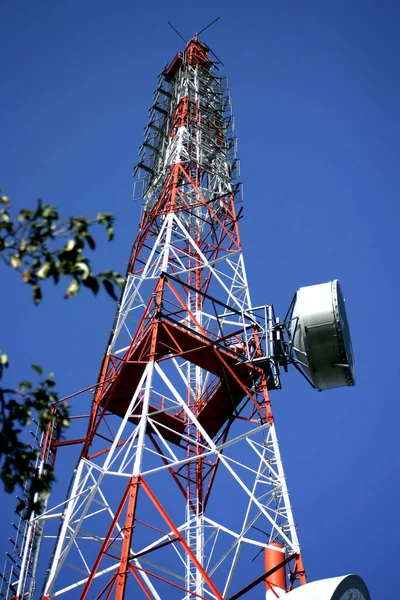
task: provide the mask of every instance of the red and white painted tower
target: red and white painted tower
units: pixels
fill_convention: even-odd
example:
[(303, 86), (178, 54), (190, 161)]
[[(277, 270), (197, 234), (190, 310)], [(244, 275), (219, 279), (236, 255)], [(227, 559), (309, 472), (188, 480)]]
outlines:
[[(202, 599), (275, 598), (306, 580), (278, 444), (269, 391), (280, 387), (278, 363), (274, 351), (276, 322), (272, 306), (252, 307), (239, 234), (240, 186), (237, 182), (236, 144), (227, 82), (211, 59), (208, 47), (195, 36), (160, 75), (154, 96), (137, 167), (136, 189), (144, 203), (139, 232), (132, 249), (125, 284), (103, 361), (79, 461), (64, 503), (48, 507), (35, 521), (55, 545), (47, 571), (40, 577), (40, 567), (35, 574), (37, 591), (43, 585), (40, 598), (95, 598)], [(21, 584), (15, 598), (34, 598)]]

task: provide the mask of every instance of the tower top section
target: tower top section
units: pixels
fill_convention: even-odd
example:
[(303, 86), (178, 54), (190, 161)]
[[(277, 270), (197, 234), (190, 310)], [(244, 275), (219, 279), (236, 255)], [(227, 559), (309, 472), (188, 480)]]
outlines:
[(188, 41), (184, 52), (178, 52), (175, 57), (164, 72), (164, 76), (167, 81), (171, 82), (173, 78), (185, 60), (186, 60), (191, 67), (195, 67), (199, 65), (206, 68), (210, 63), (209, 56), (209, 49), (207, 45), (199, 40), (197, 35)]
[(227, 78), (220, 75), (216, 67), (216, 62), (210, 59), (210, 49), (196, 34), (162, 71), (159, 76), (145, 131), (145, 137), (139, 151), (139, 160), (134, 171), (135, 179), (134, 200), (144, 200), (146, 212), (163, 209), (168, 212), (178, 208), (179, 202), (172, 207), (163, 191), (176, 165), (182, 166), (176, 177), (176, 186), (186, 198), (185, 205), (193, 209), (193, 202), (188, 201), (185, 185), (192, 179), (197, 197), (204, 191), (208, 202), (227, 194), (235, 195), (239, 188), (234, 182), (238, 175), (238, 164), (236, 160), (236, 143)]

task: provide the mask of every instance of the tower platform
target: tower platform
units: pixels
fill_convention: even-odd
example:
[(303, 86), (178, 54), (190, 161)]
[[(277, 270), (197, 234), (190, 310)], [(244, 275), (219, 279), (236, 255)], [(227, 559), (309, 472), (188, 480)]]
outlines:
[[(245, 361), (239, 353), (230, 350), (217, 342), (211, 342), (180, 324), (172, 323), (166, 320), (160, 320), (148, 330), (142, 338), (128, 353), (121, 365), (115, 379), (103, 396), (102, 403), (110, 412), (123, 418), (150, 357), (150, 346), (153, 333), (153, 326), (157, 327), (155, 347), (155, 362), (167, 361), (173, 357), (179, 357), (209, 372), (214, 376), (194, 407), (194, 412), (200, 423), (210, 437), (213, 438), (230, 417), (234, 414), (237, 407), (246, 394), (246, 392), (260, 376), (260, 371), (250, 363)], [(149, 417), (161, 426), (164, 437), (171, 442), (181, 445), (186, 423), (186, 415), (182, 409), (171, 410), (171, 406), (166, 408), (161, 400), (152, 398), (150, 404)], [(141, 403), (139, 403), (130, 421), (137, 423), (141, 413)]]

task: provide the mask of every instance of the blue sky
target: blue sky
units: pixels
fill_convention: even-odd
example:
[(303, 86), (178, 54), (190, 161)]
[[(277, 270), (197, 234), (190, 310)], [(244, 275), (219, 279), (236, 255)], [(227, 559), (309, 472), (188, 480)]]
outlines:
[[(2, 92), (0, 184), (16, 208), (28, 207), (39, 197), (58, 206), (63, 215), (93, 215), (100, 210), (116, 213), (116, 241), (101, 245), (94, 261), (101, 268), (124, 270), (140, 219), (140, 205), (132, 203), (132, 174), (158, 73), (183, 45), (166, 23), (169, 18), (186, 38), (218, 16), (222, 17), (203, 37), (225, 64), (223, 72), (229, 75), (244, 190), (244, 216), (240, 226), (253, 304), (274, 303), (276, 312), (283, 316), (297, 288), (339, 277), (346, 297), (357, 368), (357, 387), (316, 394), (295, 372), (284, 377), (282, 390), (272, 396), (287, 479), (308, 575), (311, 580), (355, 571), (367, 581), (373, 599), (394, 595), (399, 501), (398, 464), (397, 315), (399, 149), (400, 143), (398, 58), (400, 54), (400, 5), (393, 1), (355, 1), (209, 2), (196, 3), (103, 1), (37, 2), (3, 0), (0, 7)], [(114, 313), (114, 302), (104, 295), (94, 300), (89, 291), (70, 301), (62, 300), (62, 290), (48, 286), (42, 306), (34, 308), (28, 291), (13, 273), (2, 268), (2, 345), (11, 359), (10, 381), (26, 378), (30, 363), (40, 362), (47, 371), (55, 371), (60, 395), (66, 395), (95, 382)], [(11, 522), (13, 499), (6, 497), (2, 516)], [(8, 549), (6, 532), (0, 550)]]

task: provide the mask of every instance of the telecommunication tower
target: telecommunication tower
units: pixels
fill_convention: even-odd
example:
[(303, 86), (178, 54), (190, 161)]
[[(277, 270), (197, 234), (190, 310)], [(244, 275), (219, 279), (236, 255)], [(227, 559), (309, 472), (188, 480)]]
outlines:
[[(35, 555), (28, 579), (22, 564), (2, 596), (8, 599), (93, 598), (203, 599), (274, 598), (309, 590), (289, 497), (270, 400), (270, 391), (280, 388), (280, 373), (292, 364), (318, 389), (355, 384), (352, 356), (342, 295), (337, 281), (299, 289), (284, 320), (276, 318), (272, 304), (256, 307), (251, 303), (239, 232), (241, 195), (233, 120), (227, 79), (221, 75), (208, 47), (195, 35), (159, 76), (136, 169), (135, 196), (144, 200), (139, 231), (128, 264), (126, 279), (97, 383), (87, 429), (79, 459), (65, 501), (47, 507), (28, 521), (33, 534), (21, 544), (26, 548), (35, 541), (35, 549), (52, 539), (53, 551), (42, 559)], [(322, 581), (325, 591), (321, 598), (339, 598), (348, 582), (368, 598), (358, 577)]]

